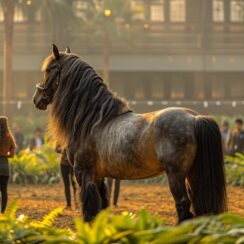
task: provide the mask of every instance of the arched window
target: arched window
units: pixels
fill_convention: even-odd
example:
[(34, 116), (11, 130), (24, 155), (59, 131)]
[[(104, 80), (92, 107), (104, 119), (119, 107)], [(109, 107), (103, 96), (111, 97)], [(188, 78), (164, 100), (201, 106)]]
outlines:
[(225, 15), (224, 4), (224, 0), (213, 0), (212, 3), (212, 18), (213, 22), (224, 22), (225, 20)]
[[(14, 15), (14, 21), (17, 22), (23, 22), (27, 20), (27, 17), (23, 10), (24, 9), (17, 5), (15, 6)], [(0, 7), (0, 21), (1, 23), (4, 19), (4, 13), (2, 7)]]
[(2, 7), (0, 7), (0, 21), (1, 23), (4, 19), (4, 15)]
[(170, 3), (170, 21), (175, 22), (185, 22), (186, 20), (186, 1), (184, 0), (171, 0)]
[(135, 20), (144, 20), (145, 18), (145, 5), (144, 1), (140, 0), (132, 0), (131, 3), (131, 8), (134, 14), (133, 15)]
[(27, 19), (27, 17), (23, 10), (24, 9), (17, 5), (15, 6), (14, 15), (14, 21), (17, 22), (25, 22)]
[(38, 9), (35, 14), (35, 18), (34, 16), (35, 21), (40, 22), (42, 19), (42, 10), (40, 9)]
[(164, 0), (160, 0), (156, 1), (153, 1), (150, 7), (150, 15), (151, 21), (158, 22), (163, 22), (165, 20), (164, 11)]
[(230, 18), (231, 22), (243, 22), (244, 20), (244, 1), (242, 0), (231, 0), (230, 5)]
[(75, 0), (77, 1), (73, 1), (73, 6), (74, 12), (77, 17), (83, 17), (84, 15), (83, 11), (87, 9), (88, 6), (87, 5), (88, 3), (86, 1), (82, 0)]

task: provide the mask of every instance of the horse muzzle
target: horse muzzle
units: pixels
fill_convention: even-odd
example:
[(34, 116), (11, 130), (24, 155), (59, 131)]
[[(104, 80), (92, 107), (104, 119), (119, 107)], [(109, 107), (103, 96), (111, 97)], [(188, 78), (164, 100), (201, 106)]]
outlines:
[(40, 99), (36, 99), (34, 95), (33, 100), (33, 102), (36, 108), (43, 111), (47, 110), (47, 105), (43, 99), (39, 98)]

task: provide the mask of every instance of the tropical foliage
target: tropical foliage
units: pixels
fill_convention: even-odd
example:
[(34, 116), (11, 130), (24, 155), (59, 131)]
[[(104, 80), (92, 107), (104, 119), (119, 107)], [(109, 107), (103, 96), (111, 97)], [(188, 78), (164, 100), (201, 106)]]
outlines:
[(54, 227), (55, 219), (62, 213), (61, 209), (56, 210), (44, 217), (42, 221), (30, 221), (27, 216), (21, 215), (16, 217), (16, 212), (18, 208), (16, 203), (10, 206), (5, 215), (0, 215), (0, 243), (46, 243), (50, 244), (59, 243), (85, 243), (89, 244), (96, 243), (155, 243), (189, 243), (193, 244), (198, 243), (235, 243), (239, 244), (244, 243), (244, 218), (239, 217), (231, 214), (226, 214), (213, 217), (204, 217), (187, 221), (176, 227), (163, 226), (163, 221), (156, 216), (153, 216), (144, 210), (140, 211), (137, 216), (127, 212), (120, 215), (114, 215), (108, 210), (100, 213), (91, 225), (83, 222), (79, 217), (75, 221), (75, 232), (68, 229), (59, 229)]
[(59, 182), (60, 177), (59, 174), (59, 158), (56, 153), (52, 148), (48, 147), (44, 147), (42, 150), (30, 152), (29, 150), (25, 150), (21, 152), (12, 159), (10, 160), (11, 178), (11, 183), (22, 184), (50, 184)]
[(85, 38), (91, 39), (89, 40), (93, 42), (96, 37), (102, 45), (103, 69), (103, 78), (106, 83), (109, 83), (110, 57), (111, 52), (116, 39), (116, 43), (120, 42), (127, 46), (133, 43), (136, 43), (135, 39), (137, 35), (138, 36), (140, 28), (135, 29), (130, 27), (135, 22), (133, 18), (134, 11), (131, 7), (131, 1), (127, 0), (102, 0), (104, 1), (96, 0), (86, 1), (86, 4), (84, 8), (76, 12), (82, 21), (84, 30), (82, 32), (88, 31)]
[(225, 157), (226, 165), (226, 169), (227, 183), (236, 186), (244, 186), (244, 154), (240, 154), (238, 153), (234, 156), (236, 157), (227, 156)]

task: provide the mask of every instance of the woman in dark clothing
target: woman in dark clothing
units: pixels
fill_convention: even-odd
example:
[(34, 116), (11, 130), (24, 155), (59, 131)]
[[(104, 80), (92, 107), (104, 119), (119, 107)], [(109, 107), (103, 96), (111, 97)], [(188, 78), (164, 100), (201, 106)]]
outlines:
[(16, 154), (17, 154), (24, 149), (24, 136), (19, 126), (17, 124), (14, 129), (14, 136), (16, 144), (16, 151), (15, 149)]
[(4, 117), (0, 116), (0, 181), (1, 203), (1, 213), (4, 213), (5, 209), (6, 209), (7, 203), (8, 198), (7, 189), (10, 173), (8, 159), (9, 158), (13, 157), (15, 153), (15, 148), (16, 148), (14, 139), (10, 130), (8, 127), (8, 121), (6, 117)]
[(110, 199), (112, 195), (112, 191), (113, 181), (115, 181), (114, 187), (113, 202), (114, 203), (112, 203), (114, 207), (118, 207), (118, 201), (120, 189), (120, 180), (116, 179), (109, 178), (108, 177), (107, 182), (110, 192)]
[(56, 150), (58, 153), (62, 153), (60, 164), (61, 173), (64, 184), (64, 188), (66, 201), (66, 209), (70, 209), (71, 207), (71, 200), (70, 183), (71, 183), (73, 189), (74, 199), (75, 208), (77, 209), (76, 192), (77, 189), (75, 180), (74, 179), (74, 170), (70, 163), (69, 162), (66, 155), (66, 151), (64, 149), (63, 153), (59, 147), (57, 147)]

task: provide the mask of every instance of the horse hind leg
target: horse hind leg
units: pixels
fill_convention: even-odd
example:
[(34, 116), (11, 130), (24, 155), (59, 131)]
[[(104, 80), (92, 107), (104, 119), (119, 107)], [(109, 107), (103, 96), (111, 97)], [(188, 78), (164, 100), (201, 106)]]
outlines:
[(179, 173), (171, 172), (167, 174), (170, 190), (174, 198), (175, 202), (175, 204), (178, 216), (178, 223), (179, 223), (187, 219), (189, 219), (193, 217), (193, 215), (190, 211), (191, 202), (189, 200), (186, 188), (185, 181), (186, 178), (184, 173)]

